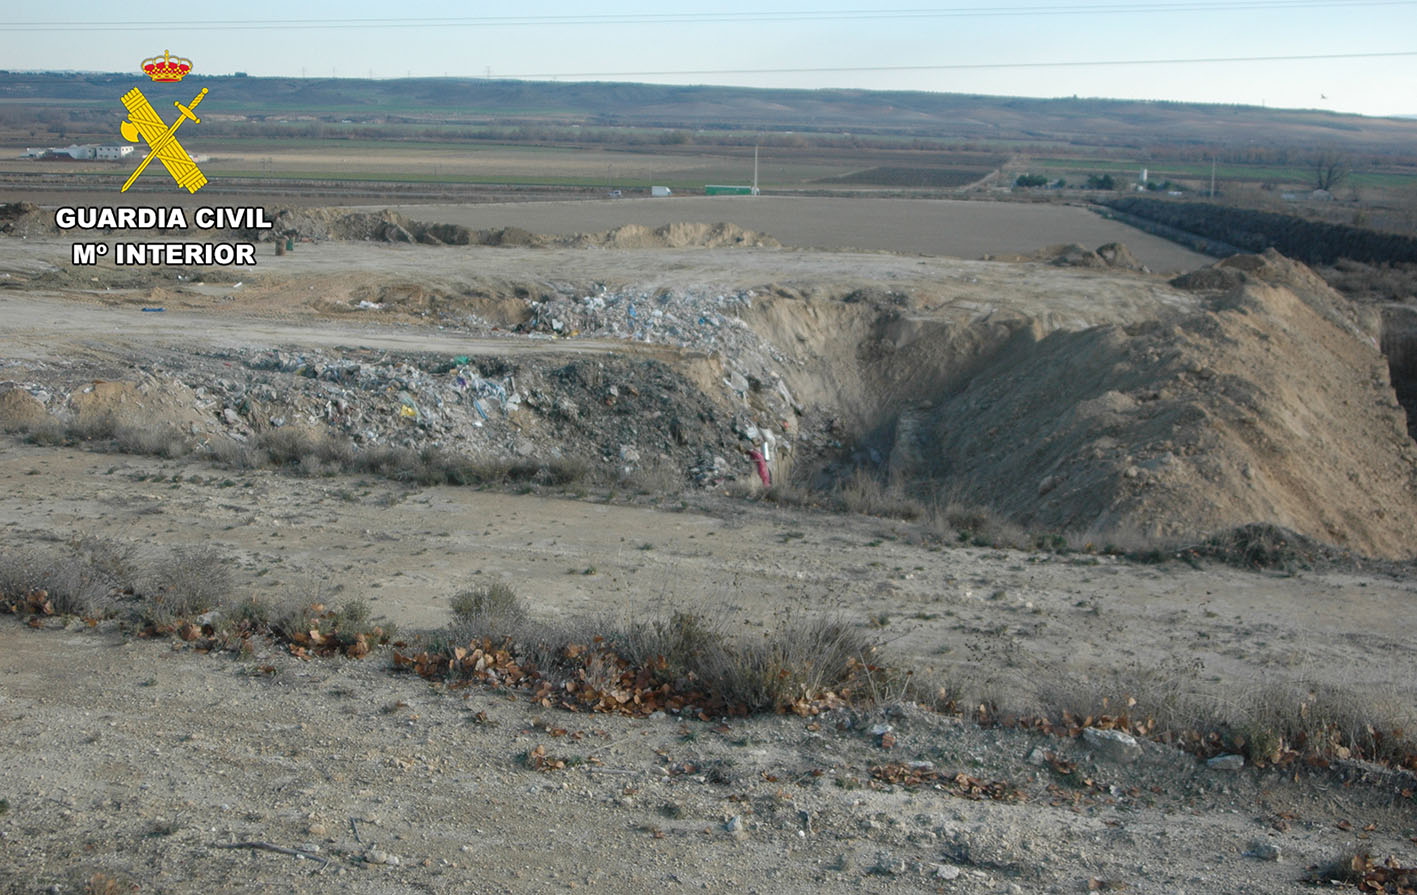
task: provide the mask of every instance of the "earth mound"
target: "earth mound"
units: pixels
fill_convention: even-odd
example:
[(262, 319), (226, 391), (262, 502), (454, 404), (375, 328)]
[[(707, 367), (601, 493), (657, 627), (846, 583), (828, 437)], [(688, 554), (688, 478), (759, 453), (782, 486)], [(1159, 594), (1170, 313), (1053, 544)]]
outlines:
[(273, 227), (268, 230), (252, 230), (241, 235), (248, 240), (285, 238), (356, 241), (401, 242), (431, 245), (473, 245), (526, 247), (590, 247), (624, 249), (661, 248), (780, 247), (780, 242), (773, 237), (729, 223), (674, 222), (654, 229), (633, 223), (604, 231), (561, 236), (537, 234), (515, 227), (475, 230), (457, 225), (420, 222), (388, 209), (378, 212), (351, 212), (337, 208), (280, 209), (273, 216)]
[(29, 202), (16, 202), (14, 203), (0, 203), (0, 233), (9, 236), (34, 236), (58, 233), (58, 228), (54, 225), (53, 216), (43, 211), (39, 206)]
[(990, 506), (1029, 527), (1076, 532), (1098, 541), (1187, 538), (1262, 520), (1369, 556), (1404, 557), (1414, 554), (1413, 528), (1417, 523), (1417, 452), (1374, 337), (1378, 325), (1303, 266), (1272, 252), (1228, 259), (1221, 268), (1243, 273), (1246, 282), (1212, 298), (1195, 312), (1129, 326), (1105, 325), (1073, 332), (1043, 332), (1037, 323), (1022, 325), (989, 362), (936, 403), (892, 449), (893, 472), (968, 502)]

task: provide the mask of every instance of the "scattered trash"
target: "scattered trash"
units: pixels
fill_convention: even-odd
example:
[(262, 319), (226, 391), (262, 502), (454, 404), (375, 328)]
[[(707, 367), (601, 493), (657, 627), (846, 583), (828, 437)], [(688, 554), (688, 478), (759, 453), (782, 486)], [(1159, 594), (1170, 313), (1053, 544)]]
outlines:
[(156, 313), (165, 312), (165, 307), (144, 307), (140, 309), (143, 312), (147, 312)]
[(749, 457), (754, 463), (762, 483), (766, 487), (771, 487), (771, 474), (769, 470), (763, 454), (758, 450), (755, 449), (749, 452)]

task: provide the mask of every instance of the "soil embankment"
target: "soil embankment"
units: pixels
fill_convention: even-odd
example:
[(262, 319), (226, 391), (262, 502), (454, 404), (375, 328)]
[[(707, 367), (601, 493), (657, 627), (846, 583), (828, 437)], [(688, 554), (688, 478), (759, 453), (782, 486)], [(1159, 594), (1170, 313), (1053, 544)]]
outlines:
[[(774, 475), (829, 484), (863, 472), (900, 486), (919, 503), (979, 505), (1021, 526), (1099, 542), (1184, 541), (1260, 521), (1365, 555), (1406, 558), (1415, 552), (1417, 457), (1383, 352), (1398, 343), (1398, 318), (1347, 301), (1305, 267), (1276, 254), (1238, 256), (1167, 283), (1147, 271), (1125, 246), (1060, 245), (1004, 264), (794, 252), (733, 225), (626, 226), (594, 236), (549, 236), (418, 223), (396, 215), (309, 209), (278, 216), (283, 231), (333, 242), (295, 252), (311, 272), (254, 273), (244, 285), (218, 273), (198, 282), (179, 271), (92, 270), (106, 304), (175, 302), (203, 313), (165, 318), (161, 331), (191, 339), (180, 349), (148, 350), (146, 392), (190, 396), (171, 421), (196, 437), (248, 439), (287, 425), (328, 430), (368, 447), (440, 448), (487, 457), (556, 458), (657, 481), (711, 486), (749, 475), (757, 452)], [(58, 419), (73, 417), (98, 368), (78, 363), (65, 373), (10, 377)], [(238, 298), (284, 317), (296, 312), (327, 321), (310, 334), (248, 331), (220, 304)], [(36, 263), (18, 263), (9, 295), (37, 286), (72, 293), (88, 282)], [(387, 327), (437, 322), (425, 340)], [(375, 327), (344, 327), (338, 336), (325, 331), (330, 317)], [(600, 250), (614, 251), (613, 263), (587, 266)]]

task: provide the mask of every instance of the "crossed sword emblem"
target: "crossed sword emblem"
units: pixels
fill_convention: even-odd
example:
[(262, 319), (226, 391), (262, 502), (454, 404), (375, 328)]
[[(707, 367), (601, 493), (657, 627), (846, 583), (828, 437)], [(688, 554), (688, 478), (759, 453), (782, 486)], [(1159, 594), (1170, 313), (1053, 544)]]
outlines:
[(129, 119), (122, 122), (119, 129), (128, 142), (136, 142), (140, 136), (149, 144), (149, 153), (124, 184), (121, 191), (126, 191), (154, 159), (159, 159), (178, 185), (194, 193), (207, 183), (206, 178), (175, 137), (176, 131), (185, 120), (201, 123), (193, 111), (209, 92), (205, 87), (187, 106), (175, 101), (174, 104), (181, 114), (171, 126), (167, 127), (140, 91), (135, 87), (121, 98), (129, 113)]

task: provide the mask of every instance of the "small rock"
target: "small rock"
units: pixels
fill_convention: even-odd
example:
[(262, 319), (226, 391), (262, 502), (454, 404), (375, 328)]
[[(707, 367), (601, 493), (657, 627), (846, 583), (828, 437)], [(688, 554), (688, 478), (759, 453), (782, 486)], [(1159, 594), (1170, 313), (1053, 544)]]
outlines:
[(391, 854), (378, 849), (371, 849), (364, 854), (364, 862), (371, 864), (397, 866), (401, 863), (397, 855)]
[(876, 862), (871, 869), (871, 872), (880, 875), (897, 876), (906, 873), (907, 865), (905, 859), (898, 857), (887, 851), (882, 851), (877, 854)]
[(935, 871), (935, 876), (940, 879), (949, 880), (955, 880), (962, 874), (958, 867), (951, 865), (938, 865)]
[(327, 832), (327, 827), (322, 823), (314, 822), (308, 825), (308, 834), (315, 836), (325, 836)]
[(1040, 746), (1032, 749), (1028, 755), (1026, 760), (1031, 764), (1035, 766), (1041, 767), (1047, 764), (1047, 752)]
[(1250, 850), (1246, 853), (1250, 856), (1263, 861), (1277, 862), (1282, 858), (1282, 853), (1280, 847), (1271, 842), (1265, 841), (1256, 841), (1251, 844)]
[(745, 838), (747, 835), (747, 829), (741, 815), (735, 815), (724, 824), (724, 829), (736, 838)]
[(1230, 771), (1238, 771), (1244, 767), (1245, 763), (1243, 756), (1236, 754), (1223, 754), (1209, 759), (1206, 763), (1208, 768), (1213, 770)]
[(1128, 764), (1140, 757), (1142, 750), (1139, 742), (1130, 735), (1118, 730), (1106, 730), (1088, 727), (1083, 730), (1083, 739), (1087, 746), (1106, 758), (1119, 763)]

